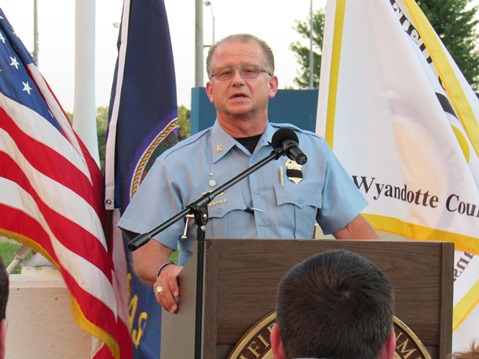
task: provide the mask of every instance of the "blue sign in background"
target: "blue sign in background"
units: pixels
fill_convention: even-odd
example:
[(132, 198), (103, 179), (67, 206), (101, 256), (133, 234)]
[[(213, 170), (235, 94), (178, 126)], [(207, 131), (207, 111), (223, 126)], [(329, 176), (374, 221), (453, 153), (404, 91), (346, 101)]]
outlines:
[[(270, 100), (269, 107), (269, 121), (276, 123), (290, 123), (300, 128), (315, 132), (318, 97), (318, 89), (311, 90), (279, 90), (274, 98)], [(190, 123), (191, 129), (191, 135), (198, 132), (213, 125), (216, 117), (215, 109), (209, 100), (203, 87), (192, 88)]]

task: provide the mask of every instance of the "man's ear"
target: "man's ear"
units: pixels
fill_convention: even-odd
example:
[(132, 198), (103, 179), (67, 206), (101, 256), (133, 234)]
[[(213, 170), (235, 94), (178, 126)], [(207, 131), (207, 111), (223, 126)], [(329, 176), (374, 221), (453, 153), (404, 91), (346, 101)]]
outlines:
[(392, 330), (388, 337), (384, 346), (382, 350), (381, 354), (379, 358), (382, 359), (394, 359), (396, 347), (396, 339), (394, 330)]
[(286, 359), (286, 356), (284, 352), (282, 339), (281, 338), (279, 330), (279, 326), (275, 323), (272, 329), (270, 336), (271, 348), (275, 359)]
[(275, 97), (277, 93), (278, 89), (279, 83), (277, 76), (273, 75), (272, 75), (269, 80), (269, 84), (270, 88), (269, 93), (269, 97), (270, 99)]
[(212, 86), (210, 81), (209, 80), (206, 84), (205, 89), (206, 94), (211, 103), (215, 102), (214, 101), (213, 92)]

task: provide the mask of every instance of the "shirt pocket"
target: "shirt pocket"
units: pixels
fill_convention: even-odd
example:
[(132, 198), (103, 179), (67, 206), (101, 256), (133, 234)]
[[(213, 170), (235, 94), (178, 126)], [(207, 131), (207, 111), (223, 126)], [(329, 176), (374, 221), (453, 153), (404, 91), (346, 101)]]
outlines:
[(299, 184), (284, 187), (280, 184), (276, 184), (274, 187), (278, 209), (278, 212), (282, 226), (285, 226), (286, 231), (294, 234), (294, 238), (302, 238), (307, 239), (312, 238), (318, 212), (322, 206), (322, 196), (320, 188), (316, 185), (300, 183)]
[(241, 190), (228, 190), (223, 194), (213, 199), (208, 206), (208, 214), (209, 220), (207, 226), (207, 236), (214, 238), (242, 238), (247, 234), (246, 230), (252, 226), (251, 221), (254, 217), (249, 213), (245, 211), (246, 205)]

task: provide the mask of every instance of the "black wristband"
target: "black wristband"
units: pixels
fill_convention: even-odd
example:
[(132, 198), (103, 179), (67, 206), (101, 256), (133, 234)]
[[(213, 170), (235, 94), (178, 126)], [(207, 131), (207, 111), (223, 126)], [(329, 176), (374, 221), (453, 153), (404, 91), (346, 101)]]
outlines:
[(157, 273), (157, 278), (159, 277), (162, 270), (167, 266), (171, 264), (175, 264), (174, 263), (173, 261), (169, 261), (167, 262), (160, 266), (160, 267)]

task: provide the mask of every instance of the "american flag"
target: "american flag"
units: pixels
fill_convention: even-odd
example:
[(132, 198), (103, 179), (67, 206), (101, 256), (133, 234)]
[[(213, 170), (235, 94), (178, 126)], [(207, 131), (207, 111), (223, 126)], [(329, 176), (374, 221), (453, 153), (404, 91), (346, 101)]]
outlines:
[(26, 49), (0, 9), (0, 234), (13, 239), (44, 255), (58, 268), (72, 297), (74, 316), (80, 326), (95, 338), (91, 356), (95, 358), (131, 357), (131, 347), (126, 325), (118, 316), (116, 293), (116, 276), (111, 250), (105, 238), (103, 227), (104, 213), (102, 196), (103, 186), (103, 177), (99, 168), (80, 139), (74, 132), (66, 115)]

